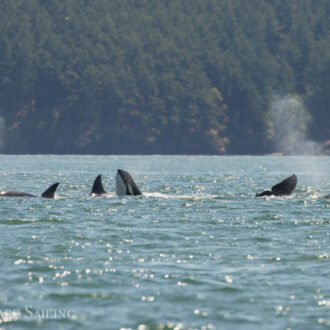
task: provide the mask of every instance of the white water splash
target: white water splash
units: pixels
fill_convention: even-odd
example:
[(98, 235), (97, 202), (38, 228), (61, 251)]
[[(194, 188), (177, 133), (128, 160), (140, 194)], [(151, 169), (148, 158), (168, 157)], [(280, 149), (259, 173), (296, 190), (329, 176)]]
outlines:
[(322, 155), (322, 146), (308, 139), (307, 136), (308, 125), (311, 121), (311, 117), (300, 98), (289, 94), (288, 96), (277, 98), (272, 102), (269, 115), (273, 125), (272, 133), (275, 146), (276, 152), (282, 153), (286, 155)]
[(203, 195), (193, 194), (173, 195), (170, 194), (170, 195), (158, 192), (145, 192), (142, 194), (148, 198), (152, 197), (153, 198), (175, 199), (191, 199), (195, 200), (208, 199), (217, 198), (220, 196), (214, 195)]

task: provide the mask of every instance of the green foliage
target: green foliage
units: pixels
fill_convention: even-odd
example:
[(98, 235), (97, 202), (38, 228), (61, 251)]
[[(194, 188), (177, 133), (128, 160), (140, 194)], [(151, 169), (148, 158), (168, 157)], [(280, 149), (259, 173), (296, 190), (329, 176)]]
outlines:
[(328, 0), (194, 0), (153, 1), (149, 0), (100, 0), (96, 1), (24, 0), (10, 1), (0, 0), (0, 115), (6, 122), (6, 152), (13, 153), (174, 153), (195, 154), (260, 153), (272, 151), (272, 120), (267, 114), (274, 94), (298, 94), (302, 96), (313, 118), (311, 136), (321, 141), (329, 139), (329, 121), (328, 108), (330, 93), (327, 81), (330, 73), (330, 5)]

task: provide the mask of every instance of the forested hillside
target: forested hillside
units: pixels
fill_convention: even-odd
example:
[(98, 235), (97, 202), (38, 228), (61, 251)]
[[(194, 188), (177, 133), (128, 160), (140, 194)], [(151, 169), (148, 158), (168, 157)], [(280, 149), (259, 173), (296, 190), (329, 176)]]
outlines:
[(151, 153), (196, 154), (256, 154), (274, 152), (274, 123), (269, 111), (274, 98), (289, 95), (298, 95), (309, 113), (310, 124), (304, 127), (309, 138), (322, 143), (330, 138), (330, 1), (326, 0), (116, 0), (14, 0), (0, 0), (0, 129), (2, 152), (13, 153), (48, 153), (147, 154)]

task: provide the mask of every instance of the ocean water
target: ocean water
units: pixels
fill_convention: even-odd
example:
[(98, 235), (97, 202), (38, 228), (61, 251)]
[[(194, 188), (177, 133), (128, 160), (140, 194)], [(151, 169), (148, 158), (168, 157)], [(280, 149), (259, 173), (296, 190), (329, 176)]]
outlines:
[[(330, 157), (303, 157), (131, 156), (17, 156), (1, 155), (0, 190), (15, 190), (40, 194), (52, 183), (60, 181), (56, 199), (0, 197), (1, 260), (0, 301), (0, 329), (276, 329), (330, 329), (330, 200), (321, 197), (330, 193)], [(129, 171), (144, 195), (119, 197), (114, 194), (115, 172), (119, 168)], [(298, 176), (298, 185), (290, 197), (254, 198), (255, 193), (269, 188), (293, 173)], [(104, 188), (110, 194), (106, 197), (93, 198), (88, 195), (97, 174), (102, 174)]]

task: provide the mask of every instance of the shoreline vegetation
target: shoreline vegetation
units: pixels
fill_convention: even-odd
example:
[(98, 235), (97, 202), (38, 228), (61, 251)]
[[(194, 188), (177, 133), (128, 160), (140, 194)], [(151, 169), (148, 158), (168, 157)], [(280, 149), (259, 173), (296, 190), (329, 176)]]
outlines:
[(158, 1), (131, 0), (67, 1), (18, 0), (0, 2), (0, 152), (10, 154), (170, 154), (238, 155), (299, 154), (330, 155), (330, 118), (329, 114), (330, 94), (330, 2), (326, 0), (311, 1), (307, 0), (221, 0), (191, 1), (186, 0)]

